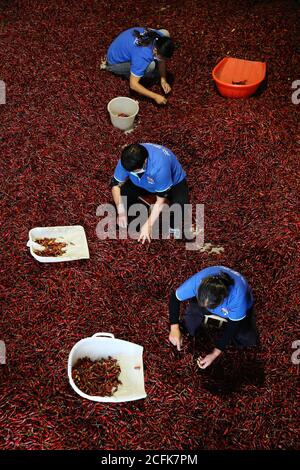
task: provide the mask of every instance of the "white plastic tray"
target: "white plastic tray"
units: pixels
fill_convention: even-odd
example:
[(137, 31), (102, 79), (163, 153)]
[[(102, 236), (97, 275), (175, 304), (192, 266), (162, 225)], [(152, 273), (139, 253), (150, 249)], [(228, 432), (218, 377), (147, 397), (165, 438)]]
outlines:
[[(74, 345), (69, 355), (68, 362), (68, 375), (70, 384), (77, 394), (92, 401), (117, 403), (131, 401), (146, 398), (146, 394), (144, 384), (143, 357), (143, 347), (139, 345), (129, 342), (123, 340), (115, 339), (113, 334), (109, 333), (97, 333), (91, 337), (83, 339)], [(110, 356), (118, 361), (121, 371), (119, 378), (122, 383), (118, 386), (118, 390), (110, 397), (90, 396), (82, 392), (75, 384), (72, 378), (72, 368), (79, 358), (87, 357), (94, 361), (102, 358), (106, 358)]]
[[(38, 227), (34, 228), (29, 231), (29, 240), (26, 245), (30, 248), (31, 255), (40, 262), (44, 263), (48, 263), (70, 261), (81, 259), (89, 259), (89, 251), (85, 232), (83, 227), (79, 225), (75, 226), (47, 227)], [(66, 252), (64, 255), (57, 257), (45, 257), (37, 255), (31, 245), (31, 242), (41, 238), (63, 238), (68, 244), (66, 248), (65, 247)], [(71, 241), (74, 244), (70, 244)]]

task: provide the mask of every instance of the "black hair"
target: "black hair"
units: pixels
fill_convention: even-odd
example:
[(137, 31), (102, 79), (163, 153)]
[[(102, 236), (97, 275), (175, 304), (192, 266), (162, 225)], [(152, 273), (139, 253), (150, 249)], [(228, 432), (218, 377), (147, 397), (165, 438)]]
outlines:
[(227, 273), (221, 272), (220, 274), (213, 276), (209, 276), (202, 280), (198, 289), (197, 298), (198, 304), (209, 309), (213, 309), (220, 305), (223, 301), (228, 295), (230, 286), (234, 285), (234, 281)]
[(121, 162), (123, 167), (128, 171), (134, 171), (142, 168), (148, 155), (148, 152), (146, 148), (140, 144), (130, 144), (123, 149), (121, 156)]
[(134, 30), (133, 34), (137, 39), (137, 45), (142, 47), (149, 46), (151, 43), (157, 50), (159, 55), (165, 58), (171, 58), (173, 54), (175, 46), (171, 38), (162, 36), (154, 30), (148, 29), (150, 28), (145, 28), (145, 32), (141, 33), (137, 30)]

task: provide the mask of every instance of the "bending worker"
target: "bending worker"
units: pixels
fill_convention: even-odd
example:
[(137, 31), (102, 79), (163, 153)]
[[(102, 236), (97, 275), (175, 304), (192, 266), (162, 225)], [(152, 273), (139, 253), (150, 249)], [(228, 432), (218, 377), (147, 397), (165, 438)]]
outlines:
[(171, 294), (169, 305), (169, 317), (171, 325), (169, 337), (170, 342), (180, 350), (182, 345), (182, 335), (179, 322), (180, 302), (191, 300), (184, 315), (182, 324), (185, 330), (193, 337), (197, 334), (204, 320), (204, 315), (214, 314), (228, 320), (221, 336), (215, 343), (215, 347), (212, 352), (204, 357), (199, 357), (197, 363), (200, 368), (205, 369), (221, 354), (228, 345), (232, 344), (240, 348), (256, 345), (258, 338), (253, 307), (253, 296), (246, 280), (242, 275), (226, 267), (220, 266), (213, 266), (204, 269), (186, 280), (176, 291)]
[(141, 84), (140, 81), (143, 77), (152, 79), (159, 76), (162, 89), (166, 95), (172, 90), (166, 79), (167, 70), (166, 65), (166, 61), (173, 56), (174, 48), (174, 44), (166, 30), (158, 30), (138, 27), (129, 29), (123, 32), (113, 41), (108, 50), (107, 55), (107, 62), (105, 66), (106, 70), (118, 75), (124, 76), (130, 80), (130, 88), (135, 91), (154, 100), (159, 105), (167, 103), (167, 99), (162, 95), (151, 91)]
[[(149, 217), (140, 229), (139, 241), (145, 242), (146, 240), (151, 241), (151, 231), (154, 223), (160, 215), (167, 198), (171, 205), (176, 203), (180, 205), (181, 213), (184, 214), (184, 206), (189, 203), (189, 195), (185, 172), (182, 168), (175, 155), (168, 149), (160, 145), (148, 143), (141, 144), (132, 144), (125, 147), (121, 154), (121, 158), (116, 167), (112, 181), (112, 196), (118, 212), (118, 218), (117, 222), (120, 227), (126, 228), (128, 224), (128, 210), (134, 204), (138, 203), (138, 197), (152, 194), (156, 195), (156, 200)], [(174, 234), (175, 238), (183, 238), (183, 229), (186, 236), (186, 229), (181, 227), (182, 221), (182, 217), (180, 220), (180, 228), (173, 225), (178, 223), (178, 218), (174, 217), (174, 213), (171, 210), (170, 225), (169, 232)]]

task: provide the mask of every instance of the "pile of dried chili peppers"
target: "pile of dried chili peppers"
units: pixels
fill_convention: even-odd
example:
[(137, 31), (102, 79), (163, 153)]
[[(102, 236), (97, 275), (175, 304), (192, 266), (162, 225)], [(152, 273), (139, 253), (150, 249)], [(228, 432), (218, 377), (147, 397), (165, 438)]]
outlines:
[(78, 360), (72, 369), (72, 377), (77, 387), (83, 392), (88, 395), (93, 396), (110, 397), (118, 390), (118, 386), (123, 383), (118, 378), (121, 372), (121, 370), (117, 360), (109, 356), (107, 359), (103, 358), (99, 360), (93, 361), (87, 357), (82, 358)]
[(67, 242), (59, 242), (54, 238), (44, 238), (42, 239), (38, 239), (34, 240), (40, 245), (45, 247), (45, 249), (43, 250), (34, 250), (34, 253), (40, 256), (49, 257), (56, 257), (61, 256), (67, 252), (63, 249), (67, 246)]

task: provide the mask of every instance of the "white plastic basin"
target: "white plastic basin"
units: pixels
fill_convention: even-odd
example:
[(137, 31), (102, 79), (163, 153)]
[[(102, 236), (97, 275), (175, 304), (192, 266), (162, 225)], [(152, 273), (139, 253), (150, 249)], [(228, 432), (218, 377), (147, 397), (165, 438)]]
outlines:
[[(69, 355), (68, 362), (68, 375), (70, 384), (76, 393), (82, 397), (97, 402), (108, 402), (117, 403), (141, 399), (146, 397), (144, 385), (143, 358), (142, 360), (143, 351), (143, 347), (133, 343), (117, 339), (110, 333), (97, 333), (91, 337), (83, 339), (74, 345)], [(107, 358), (110, 356), (117, 360), (121, 369), (119, 380), (123, 383), (118, 386), (118, 390), (111, 397), (91, 396), (84, 393), (75, 385), (72, 376), (72, 368), (78, 359), (87, 357), (93, 361), (103, 358)]]

